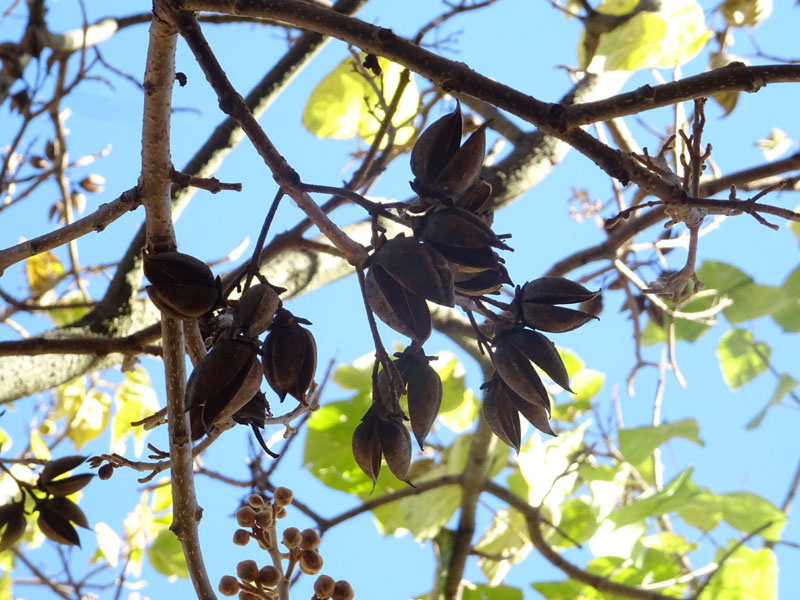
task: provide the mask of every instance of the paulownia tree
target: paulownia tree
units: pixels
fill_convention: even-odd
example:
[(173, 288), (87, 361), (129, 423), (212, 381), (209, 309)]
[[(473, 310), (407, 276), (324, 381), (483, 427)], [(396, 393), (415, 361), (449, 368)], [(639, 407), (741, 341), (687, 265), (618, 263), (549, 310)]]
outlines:
[[(761, 141), (766, 161), (726, 172), (714, 161), (713, 144), (737, 106), (743, 92), (758, 98), (765, 86), (795, 91), (800, 65), (758, 51), (750, 61), (736, 55), (740, 38), (771, 16), (771, 0), (729, 0), (705, 7), (693, 0), (543, 1), (529, 30), (537, 36), (565, 17), (572, 19), (578, 61), (566, 69), (561, 99), (491, 78), (452, 57), (453, 26), (480, 27), (482, 18), (515, 19), (515, 8), (494, 0), (429, 3), (411, 29), (393, 30), (400, 3), (387, 5), (375, 23), (355, 17), (367, 0), (154, 0), (152, 12), (95, 19), (79, 1), (82, 26), (65, 31), (45, 0), (15, 0), (2, 17), (20, 33), (0, 43), (0, 98), (5, 106), (0, 190), (3, 219), (0, 400), (4, 405), (0, 432), (0, 598), (13, 598), (26, 583), (63, 598), (133, 595), (145, 561), (160, 574), (190, 578), (197, 597), (350, 599), (369, 578), (353, 546), (328, 550), (325, 535), (369, 511), (384, 534), (406, 531), (434, 548), (425, 598), (518, 599), (524, 592), (505, 581), (511, 567), (532, 552), (567, 576), (555, 582), (531, 572), (524, 582), (545, 598), (735, 599), (777, 597), (777, 556), (800, 474), (789, 475), (781, 507), (752, 492), (717, 493), (692, 481), (692, 468), (665, 469), (659, 447), (676, 436), (701, 443), (694, 415), (666, 423), (662, 416), (665, 383), (683, 382), (676, 347), (697, 340), (718, 320), (729, 323), (716, 350), (724, 380), (734, 390), (765, 372), (776, 376), (776, 392), (747, 428), (758, 427), (769, 408), (786, 400), (797, 404), (796, 379), (773, 364), (770, 347), (742, 325), (769, 315), (786, 337), (800, 330), (800, 271), (794, 267), (779, 287), (764, 285), (719, 257), (697, 264), (705, 235), (746, 219), (748, 228), (798, 227), (800, 214), (782, 205), (798, 185), (799, 156), (775, 160), (793, 144), (778, 128)], [(535, 188), (571, 149), (587, 158), (612, 192), (573, 188), (572, 213), (597, 223), (603, 240), (558, 256), (536, 248), (553, 265), (543, 273), (511, 268), (510, 254), (526, 236), (542, 236), (549, 224), (538, 218), (508, 232), (495, 223), (495, 213)], [(100, 174), (111, 146), (75, 158), (83, 136), (132, 145), (111, 131), (68, 130), (68, 108), (82, 89), (134, 83), (142, 107), (141, 164), (108, 178)], [(657, 372), (650, 425), (625, 428), (616, 394), (601, 392), (604, 377), (559, 343), (561, 333), (593, 327), (599, 340), (627, 336), (628, 388), (646, 371)], [(346, 276), (351, 296), (338, 310), (359, 316), (367, 358), (334, 369), (323, 327), (297, 298), (311, 291), (315, 303), (331, 302), (327, 285)], [(308, 160), (298, 164), (277, 136), (275, 120), (298, 119), (317, 138), (353, 138), (342, 182)], [(222, 119), (181, 166), (175, 150), (196, 134), (177, 116), (195, 105), (184, 89), (212, 91)], [(258, 119), (330, 39), (341, 61), (295, 104)], [(303, 496), (289, 445), (303, 443), (303, 466), (323, 485), (349, 494), (349, 508), (333, 514), (325, 500)], [(209, 220), (177, 235), (174, 222), (198, 190), (223, 197)], [(223, 226), (258, 238), (246, 256), (236, 251), (217, 261), (201, 248)], [(114, 243), (115, 226), (145, 218), (119, 255), (82, 264), (78, 247)], [(251, 40), (280, 33), (283, 55), (267, 57), (233, 41), (237, 55), (216, 39), (221, 27)], [(252, 190), (269, 195), (259, 233), (250, 219), (233, 219), (230, 197)], [(232, 150), (242, 143), (261, 161), (229, 183), (214, 177)], [(42, 234), (13, 215), (55, 192), (57, 200), (44, 211), (55, 225)], [(221, 439), (250, 440), (246, 458), (220, 471), (208, 466), (223, 452)], [(122, 514), (114, 527), (93, 520), (92, 501), (112, 497)], [(195, 479), (211, 480), (227, 490), (227, 510), (202, 510), (219, 499), (196, 490)], [(482, 381), (467, 389), (460, 360), (442, 349), (447, 338)], [(145, 73), (130, 75), (105, 54), (119, 47)], [(650, 150), (627, 125), (634, 116), (650, 120)], [(650, 71), (657, 81), (621, 92), (632, 73)], [(615, 303), (629, 318), (611, 334), (605, 322)], [(404, 574), (387, 563), (381, 596), (393, 598), (391, 582)], [(346, 400), (327, 401), (329, 378), (350, 394)], [(353, 555), (329, 572), (322, 559), (345, 550)], [(120, 38), (149, 26), (146, 47)], [(56, 563), (40, 564), (41, 545), (57, 548)], [(709, 67), (682, 78), (680, 68), (704, 60)], [(242, 72), (252, 76), (267, 71), (245, 96)], [(92, 553), (89, 567), (70, 550), (82, 544)], [(757, 116), (768, 129), (774, 116), (763, 102)], [(302, 149), (307, 156), (328, 151), (321, 140)], [(209, 520), (226, 534), (204, 535)], [(724, 543), (704, 536), (719, 526)], [(614, 401), (616, 420), (604, 419)]]

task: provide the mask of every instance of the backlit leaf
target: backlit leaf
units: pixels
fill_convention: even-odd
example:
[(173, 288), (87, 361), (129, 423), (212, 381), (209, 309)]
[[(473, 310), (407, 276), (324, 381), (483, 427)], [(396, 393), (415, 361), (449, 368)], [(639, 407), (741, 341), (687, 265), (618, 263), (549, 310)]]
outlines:
[(117, 566), (123, 541), (110, 526), (102, 522), (97, 522), (94, 528), (97, 537), (98, 549), (99, 552), (112, 568)]
[(511, 565), (524, 559), (532, 549), (532, 545), (528, 533), (526, 521), (522, 514), (512, 508), (505, 508), (498, 511), (478, 542), (475, 549), (484, 554), (491, 556), (492, 558), (483, 557), (479, 558), (478, 564), (485, 575), (490, 586), (502, 582)]
[(25, 268), (29, 289), (32, 296), (39, 296), (50, 289), (65, 276), (65, 272), (64, 268), (54, 253), (47, 251), (33, 256), (25, 260)]
[(793, 142), (783, 130), (774, 127), (767, 138), (758, 140), (756, 144), (762, 151), (765, 159), (769, 161), (773, 160), (781, 156), (792, 147)]
[(619, 430), (619, 449), (630, 464), (637, 465), (652, 455), (653, 451), (663, 443), (675, 437), (680, 437), (694, 442), (701, 446), (705, 444), (699, 439), (699, 429), (694, 419), (686, 419), (670, 423), (664, 423), (658, 427), (648, 426)]
[(718, 344), (717, 354), (724, 379), (731, 389), (735, 389), (747, 383), (761, 373), (767, 370), (770, 353), (770, 347), (761, 342), (754, 342), (751, 332), (740, 329), (732, 329), (723, 336)]
[(790, 375), (784, 373), (779, 376), (777, 387), (770, 400), (746, 425), (746, 429), (755, 429), (760, 425), (766, 415), (767, 411), (772, 407), (779, 404), (786, 395), (797, 386), (799, 382)]
[(109, 419), (111, 400), (110, 396), (97, 390), (90, 390), (84, 397), (79, 405), (75, 414), (68, 422), (67, 429), (67, 435), (75, 445), (76, 450), (80, 450), (85, 443), (97, 438), (105, 431)]
[[(714, 574), (709, 585), (705, 588), (698, 600), (775, 600), (777, 596), (778, 567), (776, 558), (771, 549), (763, 548), (756, 550), (751, 549), (746, 546), (739, 546), (725, 562), (720, 570)], [(727, 549), (720, 549), (717, 553), (715, 560), (719, 561), (738, 542), (732, 541)]]
[(138, 367), (125, 373), (125, 379), (116, 392), (114, 400), (116, 411), (112, 420), (111, 435), (111, 446), (113, 451), (124, 455), (126, 440), (129, 436), (133, 437), (135, 455), (139, 456), (142, 452), (147, 431), (142, 427), (132, 427), (131, 423), (142, 419), (158, 411), (159, 407), (155, 392), (151, 386), (149, 374), (143, 369)]
[[(793, 333), (800, 332), (800, 267), (797, 267), (788, 275), (782, 284), (780, 289), (781, 295), (781, 300), (778, 307), (772, 313), (772, 318), (784, 331)], [(792, 223), (795, 225), (800, 225), (797, 223)]]
[(617, 510), (610, 515), (610, 519), (619, 527), (644, 520), (649, 517), (676, 512), (688, 504), (692, 497), (699, 493), (698, 488), (691, 483), (690, 478), (692, 469), (688, 468), (679, 474), (661, 491), (640, 497), (628, 505)]
[(780, 301), (781, 293), (780, 288), (758, 284), (748, 275), (732, 265), (713, 261), (705, 261), (696, 274), (699, 278), (708, 288), (715, 289), (732, 300), (733, 304), (724, 309), (723, 313), (729, 321), (736, 323), (768, 315), (777, 308)]
[(164, 575), (171, 577), (179, 577), (184, 579), (188, 579), (188, 571), (180, 542), (172, 531), (166, 528), (160, 530), (152, 544), (147, 550), (147, 556), (151, 564), (156, 571)]
[(501, 585), (493, 585), (475, 584), (467, 582), (462, 582), (461, 592), (460, 596), (461, 600), (523, 600), (522, 589)]
[(85, 302), (83, 295), (80, 291), (74, 290), (67, 293), (57, 301), (58, 304), (65, 304), (65, 308), (48, 311), (48, 315), (55, 325), (61, 327), (76, 322), (91, 310), (87, 307), (77, 307), (69, 308), (70, 304)]

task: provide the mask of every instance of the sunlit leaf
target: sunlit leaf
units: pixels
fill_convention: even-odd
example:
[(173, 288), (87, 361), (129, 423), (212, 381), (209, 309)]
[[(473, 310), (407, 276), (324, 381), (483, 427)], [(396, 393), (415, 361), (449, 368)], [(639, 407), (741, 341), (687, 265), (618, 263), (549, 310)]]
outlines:
[(141, 454), (147, 432), (141, 427), (132, 427), (131, 423), (142, 419), (158, 411), (159, 407), (155, 392), (151, 386), (149, 374), (143, 368), (137, 368), (125, 373), (125, 379), (116, 392), (114, 400), (116, 411), (112, 420), (111, 435), (111, 446), (113, 451), (121, 454), (125, 452), (126, 439), (132, 435), (134, 442), (134, 451), (137, 457)]
[(184, 557), (182, 548), (180, 542), (172, 531), (167, 528), (163, 528), (157, 535), (151, 546), (147, 550), (147, 556), (151, 564), (156, 571), (164, 575), (171, 577), (177, 577), (188, 579), (188, 569)]
[[(778, 564), (775, 556), (771, 549), (763, 548), (756, 550), (751, 549), (746, 546), (739, 546), (727, 559), (720, 570), (714, 574), (710, 583), (699, 597), (699, 600), (775, 600), (777, 596)], [(714, 559), (718, 561), (730, 551), (737, 542), (732, 541), (727, 549), (720, 549)]]
[(698, 488), (691, 483), (690, 478), (692, 469), (688, 468), (681, 472), (661, 491), (640, 497), (628, 505), (622, 507), (611, 514), (610, 519), (619, 527), (638, 522), (643, 522), (646, 518), (678, 511), (689, 503), (693, 496), (700, 492)]
[(436, 360), (430, 363), (440, 376), (443, 388), (443, 396), (439, 414), (439, 422), (453, 431), (460, 433), (469, 429), (480, 411), (480, 404), (471, 390), (465, 388), (464, 373), (464, 368), (457, 359), (449, 352), (439, 351)]
[(85, 301), (83, 295), (80, 291), (74, 290), (67, 293), (58, 300), (57, 304), (65, 304), (65, 308), (48, 311), (48, 315), (56, 326), (64, 326), (76, 322), (91, 310), (87, 307), (75, 307), (69, 308), (69, 304), (82, 303)]
[(631, 71), (644, 68), (670, 68), (683, 64), (695, 56), (703, 47), (711, 37), (711, 32), (706, 28), (703, 11), (695, 0), (674, 0), (663, 3), (663, 8), (657, 12), (642, 11), (609, 32), (601, 35), (592, 61), (588, 68), (594, 72), (620, 70)]
[(792, 147), (793, 142), (783, 130), (774, 127), (767, 138), (757, 140), (755, 144), (760, 148), (766, 160), (770, 161), (778, 158), (786, 152)]
[(65, 272), (64, 268), (54, 253), (47, 251), (33, 256), (25, 260), (25, 268), (29, 289), (32, 296), (39, 296), (50, 289), (65, 276)]
[(693, 542), (689, 542), (686, 538), (676, 533), (669, 531), (663, 531), (659, 533), (644, 537), (641, 542), (645, 547), (659, 550), (667, 554), (684, 555), (696, 549), (698, 544)]
[[(788, 275), (782, 284), (780, 289), (781, 293), (781, 300), (778, 307), (772, 313), (772, 318), (784, 331), (793, 333), (800, 332), (800, 267), (797, 267)], [(793, 225), (800, 225), (798, 222)]]
[(460, 596), (461, 600), (523, 600), (522, 589), (501, 585), (493, 585), (475, 584), (467, 582), (462, 582), (461, 592)]
[(97, 390), (90, 390), (84, 397), (75, 414), (69, 421), (67, 427), (67, 435), (75, 445), (76, 450), (80, 450), (85, 443), (97, 438), (105, 431), (109, 419), (111, 400), (110, 396)]
[[(800, 243), (800, 222), (792, 221), (788, 225), (790, 229), (798, 241)], [(794, 212), (800, 212), (800, 205), (794, 208)]]
[[(379, 77), (367, 74), (357, 66), (352, 57), (343, 61), (316, 86), (310, 95), (303, 112), (303, 124), (308, 131), (321, 138), (347, 139), (358, 135), (371, 144), (385, 114), (376, 89), (381, 91), (385, 104), (389, 104), (397, 87), (403, 67), (382, 57), (377, 58), (382, 72)], [(401, 97), (398, 108), (392, 119), (393, 126), (399, 127), (395, 141), (401, 144), (407, 142), (413, 134), (413, 127), (406, 124), (417, 112), (419, 96), (413, 77)]]
[(750, 430), (757, 428), (761, 423), (766, 415), (767, 411), (772, 407), (778, 405), (786, 395), (796, 387), (800, 383), (790, 375), (784, 373), (779, 376), (777, 387), (771, 398), (767, 404), (746, 424), (746, 428)]
[[(675, 332), (675, 339), (679, 341), (686, 341), (693, 343), (709, 330), (711, 326), (699, 321), (680, 318), (675, 318), (674, 322)], [(666, 326), (662, 327), (649, 320), (642, 333), (642, 344), (649, 345), (665, 342), (668, 338)], [(701, 312), (709, 309), (719, 301), (719, 296), (701, 296), (680, 307), (680, 312), (685, 313)], [(666, 301), (668, 306), (674, 307), (673, 303)]]
[(604, 520), (600, 524), (597, 530), (589, 540), (588, 545), (593, 555), (598, 556), (632, 557), (637, 549), (641, 549), (641, 539), (646, 532), (647, 527), (644, 522), (636, 522), (620, 526), (616, 526), (612, 521)]
[(754, 342), (751, 332), (740, 329), (732, 329), (723, 336), (718, 344), (717, 355), (724, 378), (727, 384), (731, 389), (735, 389), (747, 383), (761, 373), (767, 370), (769, 358), (771, 352), (769, 346), (761, 342)]
[(490, 586), (501, 582), (513, 564), (522, 560), (526, 557), (532, 548), (524, 516), (516, 510), (509, 508), (505, 508), (498, 511), (476, 545), (475, 549), (486, 556), (480, 556), (478, 563), (486, 577)]
[(50, 450), (37, 429), (32, 429), (29, 433), (30, 450), (35, 459), (48, 460), (51, 458)]
[(711, 261), (705, 261), (698, 270), (697, 274), (699, 278), (708, 288), (715, 289), (732, 300), (733, 304), (724, 309), (723, 313), (729, 321), (736, 323), (768, 315), (777, 308), (780, 301), (781, 292), (779, 288), (758, 284), (748, 275), (734, 266), (719, 262)]
[(117, 566), (123, 541), (110, 526), (102, 522), (97, 522), (94, 528), (96, 534), (98, 547), (99, 552), (112, 568)]
[(734, 492), (723, 494), (718, 496), (723, 517), (728, 524), (746, 534), (751, 533), (769, 524), (766, 528), (762, 529), (758, 535), (767, 540), (776, 541), (780, 539), (780, 534), (786, 522), (786, 515), (779, 509), (766, 499), (756, 494), (748, 492)]
[[(571, 548), (578, 544), (582, 544), (589, 540), (597, 531), (601, 524), (598, 518), (600, 511), (599, 507), (593, 503), (592, 499), (585, 496), (567, 498), (559, 507), (561, 515), (557, 523), (558, 530), (544, 526), (547, 533), (545, 538), (551, 546), (563, 548)], [(563, 536), (562, 532), (568, 536)]]
[(658, 427), (648, 426), (619, 430), (619, 449), (630, 464), (637, 465), (652, 455), (653, 451), (662, 444), (675, 437), (680, 437), (696, 443), (701, 446), (705, 444), (699, 439), (699, 429), (694, 419), (686, 419), (670, 423), (664, 423)]
[(158, 486), (153, 491), (151, 505), (153, 512), (157, 513), (169, 509), (172, 505), (172, 489), (168, 478), (160, 478), (158, 481)]

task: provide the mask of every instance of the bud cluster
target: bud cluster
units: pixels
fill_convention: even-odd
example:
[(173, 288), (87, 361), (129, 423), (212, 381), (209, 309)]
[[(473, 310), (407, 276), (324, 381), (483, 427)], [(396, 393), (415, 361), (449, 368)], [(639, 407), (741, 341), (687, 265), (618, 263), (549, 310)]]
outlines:
[(24, 494), (30, 496), (34, 504), (33, 512), (38, 512), (37, 524), (42, 533), (50, 540), (60, 544), (80, 546), (80, 539), (74, 526), (89, 528), (88, 519), (80, 507), (67, 497), (83, 489), (95, 475), (89, 473), (65, 475), (84, 462), (86, 457), (78, 455), (71, 455), (48, 461), (44, 465), (34, 486), (17, 482), (23, 497), (0, 507), (0, 552), (12, 547), (23, 535), (27, 526)]
[[(572, 330), (595, 318), (592, 314), (560, 305), (593, 302), (599, 294), (565, 278), (545, 277), (517, 286), (513, 302), (506, 304), (486, 297), (498, 293), (504, 284), (514, 285), (498, 251), (511, 249), (505, 241), (509, 236), (493, 232), (492, 186), (480, 177), (486, 146), (486, 122), (461, 143), (463, 128), (460, 106), (422, 131), (411, 153), (412, 188), (420, 197), (403, 210), (413, 236), (399, 235), (390, 239), (378, 235), (367, 264), (364, 291), (370, 310), (390, 327), (411, 339), (410, 345), (392, 361), (385, 361), (374, 383), (372, 405), (353, 433), (353, 453), (359, 467), (375, 482), (384, 457), (391, 473), (407, 483), (411, 457), (411, 443), (406, 420), (421, 448), (441, 406), (442, 384), (421, 348), (432, 332), (429, 303), (475, 311), (490, 320), (491, 335), (476, 328), (476, 338), (491, 357), (495, 371), (485, 387), (484, 414), (493, 432), (503, 441), (518, 450), (520, 446), (520, 414), (544, 433), (554, 434), (548, 422), (551, 408), (548, 393), (534, 365), (546, 373), (557, 384), (569, 391), (568, 373), (553, 343), (541, 332), (558, 333)], [(401, 409), (398, 397), (408, 394), (408, 416)], [(487, 306), (502, 308), (498, 315)]]
[[(266, 396), (259, 391), (264, 378), (282, 402), (287, 394), (304, 404), (316, 370), (316, 346), (313, 335), (303, 326), (311, 323), (283, 308), (279, 293), (286, 291), (263, 281), (244, 289), (238, 301), (224, 298), (221, 282), (202, 261), (178, 251), (144, 254), (144, 272), (151, 284), (145, 289), (153, 303), (166, 314), (181, 319), (199, 319), (201, 328), (207, 336), (208, 353), (198, 362), (187, 383), (185, 404), (190, 416), (193, 441), (208, 433), (220, 421), (231, 417), (238, 423), (251, 426), (258, 441), (268, 454), (278, 456), (267, 448), (260, 432), (270, 414)], [(267, 332), (263, 343), (258, 337)]]
[[(236, 545), (245, 546), (251, 539), (255, 539), (261, 549), (269, 551), (274, 563), (259, 567), (256, 561), (247, 559), (237, 564), (236, 575), (225, 575), (220, 580), (218, 588), (223, 596), (238, 596), (240, 600), (273, 600), (279, 597), (279, 587), (289, 581), (296, 566), (305, 575), (316, 575), (322, 570), (323, 560), (318, 550), (321, 539), (319, 533), (313, 529), (300, 530), (294, 527), (284, 528), (279, 545), (277, 541), (276, 520), (286, 516), (286, 507), (292, 503), (293, 493), (289, 488), (277, 487), (270, 501), (259, 494), (251, 494), (245, 505), (238, 509), (235, 515), (239, 528), (234, 533), (233, 540)], [(354, 596), (352, 588), (346, 580), (335, 581), (329, 575), (318, 575), (314, 583), (314, 595), (312, 600), (351, 600)], [(282, 546), (286, 551), (278, 550)]]

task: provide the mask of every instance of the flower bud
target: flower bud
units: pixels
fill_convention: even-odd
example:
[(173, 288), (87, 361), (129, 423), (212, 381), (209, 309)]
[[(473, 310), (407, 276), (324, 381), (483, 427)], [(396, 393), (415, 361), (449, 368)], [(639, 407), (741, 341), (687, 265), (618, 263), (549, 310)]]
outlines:
[(233, 543), (238, 546), (246, 546), (249, 542), (251, 538), (250, 532), (244, 529), (238, 529), (234, 531), (233, 539)]
[(258, 575), (257, 582), (266, 587), (273, 587), (277, 586), (281, 578), (281, 574), (275, 566), (271, 565), (267, 565), (262, 567)]
[(300, 531), (295, 527), (289, 527), (283, 530), (282, 542), (285, 546), (290, 549), (294, 549), (299, 547), (302, 540)]
[(300, 554), (298, 563), (301, 571), (306, 574), (311, 575), (318, 573), (322, 569), (323, 561), (319, 553), (314, 550), (303, 550)]
[(328, 600), (333, 594), (335, 586), (335, 581), (332, 577), (323, 574), (318, 577), (314, 583), (313, 588), (315, 594), (319, 600)]
[(291, 489), (284, 487), (277, 487), (274, 492), (274, 502), (276, 506), (281, 507), (287, 506), (291, 504), (293, 499), (293, 493)]
[(243, 581), (250, 582), (255, 581), (259, 574), (259, 570), (257, 564), (254, 560), (243, 560), (237, 564), (236, 571), (239, 578)]
[(255, 511), (249, 506), (244, 506), (237, 510), (235, 515), (238, 525), (242, 527), (252, 527), (255, 522)]
[(347, 580), (340, 580), (336, 581), (333, 593), (330, 600), (353, 600), (354, 596), (354, 592), (350, 584)]
[(220, 593), (224, 596), (233, 596), (237, 594), (239, 590), (239, 583), (235, 577), (228, 575), (224, 575), (220, 580), (218, 585), (218, 589)]
[(310, 550), (315, 550), (319, 545), (321, 541), (320, 535), (317, 531), (313, 529), (308, 528), (301, 531), (301, 541), (300, 545), (303, 549)]

